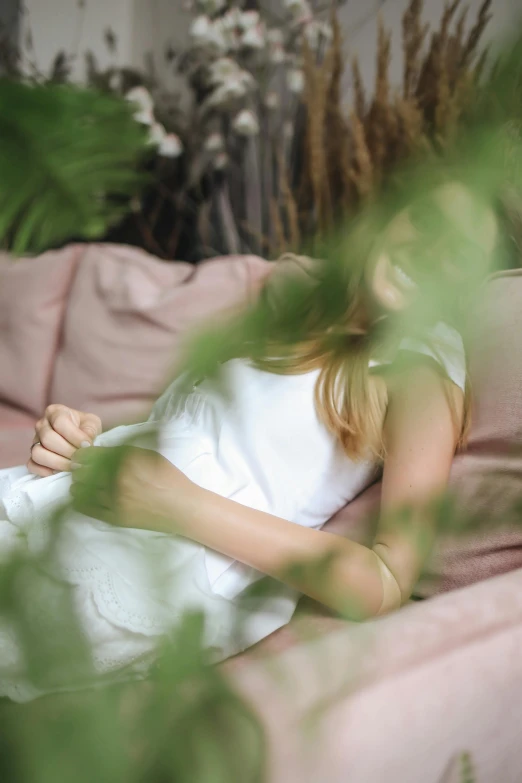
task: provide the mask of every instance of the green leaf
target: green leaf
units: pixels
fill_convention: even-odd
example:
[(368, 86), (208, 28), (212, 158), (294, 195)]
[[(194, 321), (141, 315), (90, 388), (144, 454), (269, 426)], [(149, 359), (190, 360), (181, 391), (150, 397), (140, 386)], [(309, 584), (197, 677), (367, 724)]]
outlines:
[(0, 244), (18, 254), (38, 252), (71, 239), (84, 237), (94, 239), (102, 235), (110, 224), (120, 217), (124, 206), (143, 186), (143, 175), (139, 173), (139, 162), (149, 153), (146, 131), (132, 117), (132, 109), (127, 102), (95, 91), (68, 85), (33, 86), (2, 80), (0, 84)]

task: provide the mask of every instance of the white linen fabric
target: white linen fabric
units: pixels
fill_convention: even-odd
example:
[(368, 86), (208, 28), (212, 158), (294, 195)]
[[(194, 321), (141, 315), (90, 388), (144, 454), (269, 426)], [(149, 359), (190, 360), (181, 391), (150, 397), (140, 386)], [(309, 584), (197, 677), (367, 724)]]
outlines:
[[(159, 642), (187, 610), (200, 610), (204, 617), (204, 642), (217, 662), (256, 643), (289, 621), (299, 598), (297, 592), (274, 580), (268, 592), (256, 598), (245, 596), (245, 590), (263, 576), (258, 571), (186, 539), (148, 531), (114, 527), (69, 509), (64, 515), (51, 557), (38, 566), (38, 621), (44, 632), (53, 633), (52, 607), (60, 590), (68, 593), (92, 656), (93, 672), (110, 680), (141, 676), (148, 670)], [(242, 358), (223, 363), (218, 380), (205, 380), (187, 393), (180, 393), (180, 381), (175, 381), (157, 402), (147, 423), (116, 428), (99, 436), (95, 445), (111, 446), (126, 442), (156, 449), (198, 485), (252, 508), (265, 511), (304, 526), (318, 528), (376, 478), (380, 466), (372, 459), (355, 462), (349, 459), (318, 418), (314, 403), (314, 389), (318, 372), (290, 376), (266, 373)], [(0, 563), (13, 553), (38, 554), (49, 540), (49, 524), (54, 514), (68, 502), (71, 478), (67, 472), (39, 479), (20, 467), (0, 471)], [(59, 672), (48, 688), (32, 682), (20, 651), (15, 627), (0, 617), (0, 694), (22, 702), (45, 692), (84, 686), (86, 681), (60, 683)], [(460, 335), (442, 323), (435, 328), (436, 351), (426, 343), (404, 342), (403, 348), (431, 355), (455, 384), (464, 389), (466, 373), (464, 351)]]

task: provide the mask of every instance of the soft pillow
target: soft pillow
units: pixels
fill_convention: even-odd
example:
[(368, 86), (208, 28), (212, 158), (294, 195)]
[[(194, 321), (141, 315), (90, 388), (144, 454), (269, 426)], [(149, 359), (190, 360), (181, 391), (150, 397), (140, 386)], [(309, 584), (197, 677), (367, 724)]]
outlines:
[(8, 405), (0, 405), (0, 469), (20, 465), (26, 463), (29, 457), (30, 447), (35, 431), (35, 417)]
[(77, 264), (84, 250), (83, 245), (71, 245), (61, 250), (48, 252), (34, 259), (27, 258), (14, 260), (5, 254), (0, 254), (0, 394), (0, 401), (17, 407), (36, 417), (40, 417), (46, 405), (68, 294)]
[(161, 261), (138, 249), (120, 245), (94, 244), (88, 246), (71, 291), (61, 346), (50, 395), (52, 401), (96, 413), (101, 417), (105, 427), (145, 416), (161, 391), (182, 339), (189, 327), (255, 293), (270, 264), (257, 256), (233, 256), (215, 259), (196, 266), (180, 262), (168, 263)]
[(522, 501), (522, 333), (522, 269), (497, 275), (488, 282), (483, 299), (479, 305), (479, 317), (472, 319), (477, 330), (469, 343), (470, 375), (473, 392), (473, 411), (472, 426), (467, 450), (454, 459), (450, 487), (456, 494), (460, 511), (467, 519), (464, 535), (441, 538), (433, 559), (433, 572), (437, 579), (422, 589), (424, 593), (455, 588), (498, 574), (522, 567), (522, 529), (519, 510), (513, 507)]

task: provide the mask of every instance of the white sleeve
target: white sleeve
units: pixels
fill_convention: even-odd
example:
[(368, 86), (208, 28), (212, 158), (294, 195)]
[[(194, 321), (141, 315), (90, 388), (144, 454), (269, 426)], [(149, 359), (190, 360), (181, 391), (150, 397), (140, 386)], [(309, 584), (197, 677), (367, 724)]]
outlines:
[(398, 350), (406, 350), (421, 353), (431, 357), (443, 368), (449, 379), (464, 391), (466, 383), (466, 360), (463, 342), (459, 333), (453, 328), (443, 322), (439, 322), (429, 333), (429, 337), (425, 340), (413, 338), (405, 338), (400, 342)]

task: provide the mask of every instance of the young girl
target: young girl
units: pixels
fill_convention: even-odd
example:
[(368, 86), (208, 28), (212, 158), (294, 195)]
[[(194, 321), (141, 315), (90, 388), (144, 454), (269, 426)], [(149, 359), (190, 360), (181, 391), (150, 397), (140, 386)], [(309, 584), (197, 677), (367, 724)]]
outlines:
[[(468, 416), (465, 358), (461, 338), (450, 322), (468, 281), (466, 263), (485, 274), (496, 236), (496, 217), (456, 182), (438, 188), (430, 195), (430, 209), (442, 222), (427, 266), (422, 222), (412, 209), (403, 210), (392, 220), (361, 263), (345, 263), (334, 298), (329, 304), (314, 293), (321, 280), (321, 266), (290, 258), (276, 267), (262, 295), (276, 313), (281, 281), (301, 276), (309, 282), (308, 296), (300, 292), (306, 336), (289, 348), (270, 330), (263, 354), (223, 362), (218, 380), (203, 380), (186, 393), (176, 381), (157, 402), (148, 422), (103, 433), (98, 417), (52, 405), (38, 424), (28, 466), (2, 472), (2, 549), (36, 552), (45, 545), (48, 519), (72, 494), (74, 507), (65, 514), (51, 559), (42, 560), (39, 569), (38, 622), (52, 634), (52, 619), (44, 617), (53, 596), (64, 590), (71, 598), (97, 672), (108, 677), (138, 675), (148, 669), (160, 639), (188, 608), (203, 612), (205, 644), (218, 661), (248, 647), (289, 621), (302, 592), (355, 619), (373, 618), (400, 607), (409, 597), (417, 580), (433, 534), (428, 505), (445, 487), (456, 447), (462, 442)], [(371, 549), (319, 529), (330, 517), (374, 481), (383, 463), (382, 520)], [(21, 701), (45, 691), (86, 684), (83, 678), (33, 685), (24, 667), (14, 629), (5, 621), (0, 626), (0, 693)], [(390, 321), (401, 322), (416, 308), (431, 323), (422, 339), (389, 340), (385, 327)], [(128, 440), (138, 445), (125, 449), (114, 497), (108, 473), (99, 470), (99, 455)], [(430, 315), (424, 290), (436, 284), (445, 286), (445, 323)], [(452, 259), (448, 230), (457, 232), (469, 252)], [(407, 528), (390, 525), (394, 511), (407, 506), (413, 510)], [(264, 574), (276, 578), (256, 599), (246, 589)], [(327, 563), (321, 572), (311, 566), (320, 559)]]

